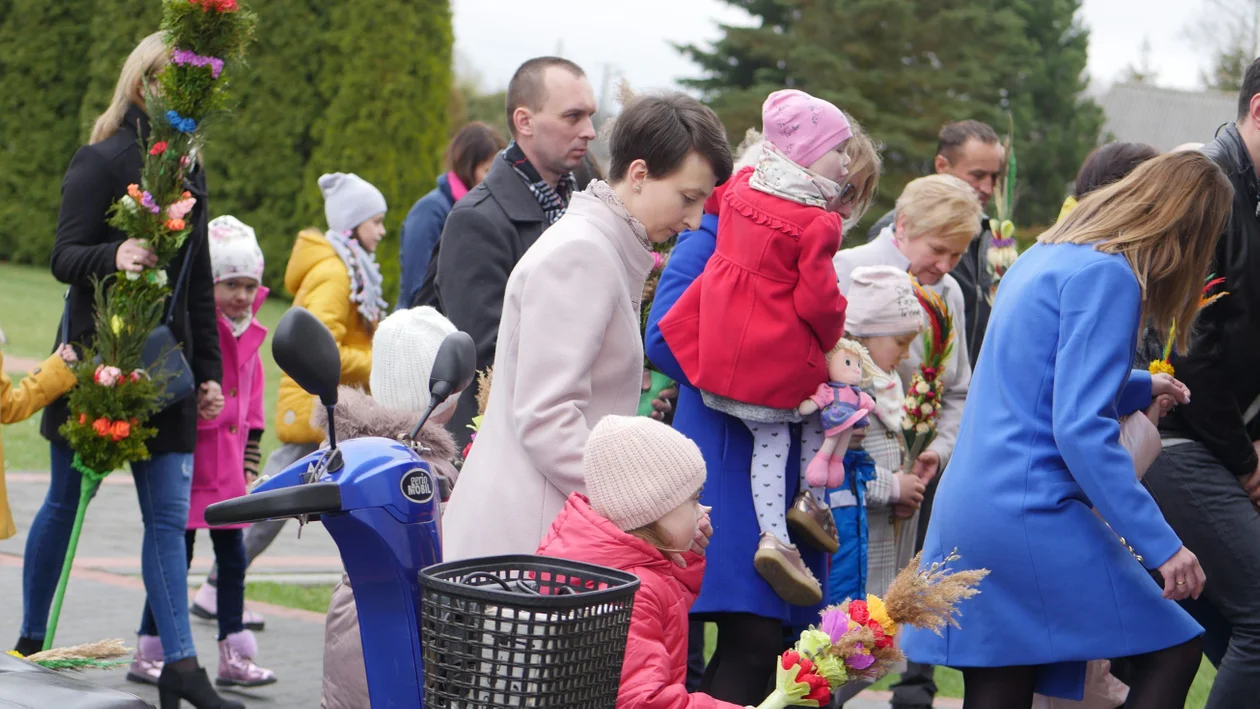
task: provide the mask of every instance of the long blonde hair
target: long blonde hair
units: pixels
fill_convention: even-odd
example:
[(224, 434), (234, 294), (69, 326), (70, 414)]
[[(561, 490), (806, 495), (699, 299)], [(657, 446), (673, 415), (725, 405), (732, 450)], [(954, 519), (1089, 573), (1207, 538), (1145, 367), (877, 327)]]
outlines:
[(170, 53), (165, 41), (165, 32), (156, 32), (142, 39), (128, 57), (123, 66), (109, 107), (95, 121), (88, 144), (99, 143), (114, 135), (122, 123), (129, 106), (142, 99), (144, 86), (149, 79), (153, 78), (168, 64)]
[(850, 177), (848, 181), (857, 191), (853, 204), (851, 215), (845, 222), (846, 233), (860, 221), (875, 200), (882, 169), (882, 159), (876, 142), (851, 115), (845, 114), (849, 119), (852, 135), (845, 147), (845, 153), (850, 159), (849, 171)]
[(1198, 301), (1218, 238), (1228, 225), (1234, 189), (1221, 169), (1201, 152), (1182, 152), (1160, 156), (1144, 162), (1124, 179), (1090, 193), (1061, 221), (1038, 238), (1043, 243), (1093, 244), (1098, 252), (1124, 255), (1141, 286), (1143, 321), (1166, 333), (1176, 321), (1176, 348), (1185, 352), (1198, 309)]

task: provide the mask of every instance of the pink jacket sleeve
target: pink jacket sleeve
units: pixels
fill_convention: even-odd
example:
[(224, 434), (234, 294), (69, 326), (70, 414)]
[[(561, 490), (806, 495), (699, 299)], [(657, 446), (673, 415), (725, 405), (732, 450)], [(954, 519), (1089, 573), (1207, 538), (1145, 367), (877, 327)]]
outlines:
[(635, 597), (616, 709), (742, 709), (740, 706), (717, 700), (703, 693), (689, 693), (682, 682), (673, 682), (669, 679), (675, 674), (669, 651), (665, 644), (664, 628), (661, 622), (665, 610), (653, 593), (640, 591)]
[(265, 412), (264, 408), (265, 376), (264, 367), (259, 355), (255, 353), (254, 370), (252, 379), (251, 398), (246, 419), (247, 427), (251, 430), (265, 430)]
[(842, 225), (838, 215), (828, 213), (815, 219), (799, 238), (800, 250), (798, 261), (799, 279), (793, 293), (795, 309), (800, 318), (809, 325), (824, 353), (834, 346), (843, 335), (845, 318), (846, 301), (839, 289), (833, 259), (839, 248)]

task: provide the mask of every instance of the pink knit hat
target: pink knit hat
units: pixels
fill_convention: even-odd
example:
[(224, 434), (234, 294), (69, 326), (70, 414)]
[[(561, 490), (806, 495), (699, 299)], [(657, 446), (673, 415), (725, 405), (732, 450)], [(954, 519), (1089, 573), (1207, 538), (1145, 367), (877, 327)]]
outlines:
[(896, 336), (921, 330), (923, 325), (923, 310), (914, 291), (910, 275), (906, 272), (891, 266), (858, 267), (851, 274), (851, 287), (846, 295), (847, 301), (845, 330), (854, 337)]
[(609, 415), (600, 420), (590, 434), (584, 452), (585, 484), (592, 509), (623, 531), (638, 529), (660, 519), (683, 503), (700, 489), (705, 481), (705, 463), (697, 445), (670, 427), (647, 417)]
[(787, 89), (774, 92), (764, 102), (762, 112), (764, 138), (791, 160), (802, 167), (807, 167), (851, 137), (852, 133), (849, 122), (841, 110), (831, 103), (798, 90)]

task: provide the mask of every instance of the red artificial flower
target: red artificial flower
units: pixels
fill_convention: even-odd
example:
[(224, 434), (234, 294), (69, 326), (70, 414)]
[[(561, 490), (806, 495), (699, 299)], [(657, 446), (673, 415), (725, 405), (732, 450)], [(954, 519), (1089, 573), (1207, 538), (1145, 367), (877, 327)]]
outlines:
[(107, 419), (102, 417), (97, 419), (93, 422), (93, 428), (100, 437), (108, 437), (111, 432), (111, 422)]
[(110, 429), (110, 434), (113, 441), (117, 442), (126, 438), (130, 435), (131, 427), (129, 421), (119, 420), (114, 422)]
[(87, 418), (85, 413), (81, 413), (79, 416), (78, 420), (80, 425), (85, 425), (87, 421)]
[(471, 440), (464, 448), (462, 452), (462, 457), (466, 460), (471, 450), (472, 444)]
[(166, 222), (166, 228), (172, 231), (181, 231), (185, 229), (186, 225), (184, 219), (171, 219)]
[(891, 648), (894, 644), (894, 637), (886, 635), (877, 639), (875, 646), (881, 649)]
[(798, 682), (808, 683), (810, 687), (809, 693), (804, 696), (802, 700), (813, 700), (817, 702), (819, 706), (828, 706), (831, 701), (831, 692), (830, 687), (826, 679), (819, 675), (811, 673), (809, 674), (801, 673), (798, 677)]
[(168, 143), (164, 141), (159, 141), (152, 146), (149, 152), (149, 155), (154, 156), (162, 155), (167, 149)]
[(851, 620), (861, 625), (866, 625), (870, 619), (868, 607), (864, 600), (855, 600), (850, 602), (848, 609), (848, 614)]

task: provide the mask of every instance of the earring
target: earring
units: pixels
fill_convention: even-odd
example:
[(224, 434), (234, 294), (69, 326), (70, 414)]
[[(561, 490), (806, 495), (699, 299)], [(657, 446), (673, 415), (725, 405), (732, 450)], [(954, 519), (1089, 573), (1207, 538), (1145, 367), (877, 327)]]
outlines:
[(634, 190), (636, 193), (640, 193), (641, 191), (642, 184), (641, 183), (635, 185)]

